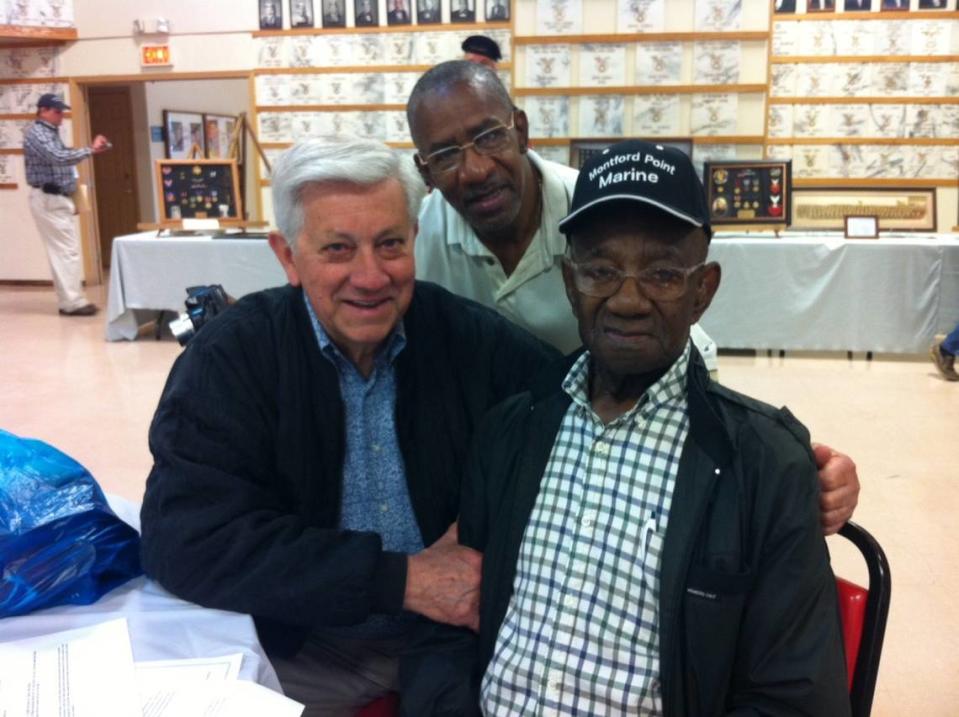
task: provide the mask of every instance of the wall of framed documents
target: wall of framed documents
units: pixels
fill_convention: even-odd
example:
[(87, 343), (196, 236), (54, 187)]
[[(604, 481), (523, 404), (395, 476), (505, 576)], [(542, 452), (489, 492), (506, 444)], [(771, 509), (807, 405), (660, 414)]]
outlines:
[(940, 0), (941, 8), (929, 9), (927, 0), (872, 0), (868, 12), (845, 8), (847, 0), (513, 0), (494, 19), (489, 19), (491, 0), (468, 3), (472, 19), (461, 23), (452, 17), (460, 0), (412, 0), (404, 22), (392, 22), (386, 13), (396, 2), (375, 3), (374, 21), (359, 22), (360, 0), (336, 6), (331, 22), (324, 22), (327, 0), (314, 0), (315, 26), (267, 30), (256, 31), (257, 66), (254, 71), (258, 132), (270, 154), (303, 137), (346, 131), (376, 138), (413, 152), (403, 107), (415, 80), (434, 63), (460, 56), (461, 39), (477, 32), (495, 37), (505, 54), (499, 72), (529, 119), (533, 147), (543, 156), (564, 163), (575, 163), (583, 146), (597, 146), (624, 137), (653, 137), (690, 146), (694, 162), (773, 159), (791, 161), (796, 186), (955, 186), (959, 172), (959, 17), (954, 0)]

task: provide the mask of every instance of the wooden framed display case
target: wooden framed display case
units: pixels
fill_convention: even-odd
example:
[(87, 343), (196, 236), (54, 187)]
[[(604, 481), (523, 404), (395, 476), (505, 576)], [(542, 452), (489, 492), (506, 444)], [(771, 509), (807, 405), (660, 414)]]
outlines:
[(704, 163), (703, 178), (706, 192), (711, 224), (717, 227), (734, 226), (738, 228), (784, 228), (791, 223), (791, 162), (787, 160), (758, 160), (754, 161), (708, 161)]

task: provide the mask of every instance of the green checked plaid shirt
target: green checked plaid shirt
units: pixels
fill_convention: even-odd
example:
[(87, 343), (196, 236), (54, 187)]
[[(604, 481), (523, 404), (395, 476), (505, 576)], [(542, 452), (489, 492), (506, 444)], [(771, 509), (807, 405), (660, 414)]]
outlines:
[(562, 384), (572, 401), (558, 432), (520, 548), (514, 591), (482, 684), (481, 705), (486, 715), (551, 715), (662, 714), (659, 674), (659, 585), (662, 548), (679, 461), (689, 426), (686, 390), (686, 373), (690, 350), (688, 343), (683, 355), (632, 409), (606, 426), (591, 409), (588, 391), (588, 352), (575, 363)]

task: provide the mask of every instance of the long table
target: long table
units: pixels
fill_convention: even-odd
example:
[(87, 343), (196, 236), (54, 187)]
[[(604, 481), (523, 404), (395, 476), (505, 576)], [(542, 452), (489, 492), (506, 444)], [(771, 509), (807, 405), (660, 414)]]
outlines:
[[(701, 323), (720, 348), (869, 351), (899, 353), (923, 353), (935, 333), (951, 330), (959, 321), (959, 237), (942, 235), (895, 235), (876, 240), (846, 240), (834, 234), (787, 234), (781, 238), (759, 235), (722, 235), (711, 242), (710, 257), (723, 265), (722, 287)], [(234, 297), (286, 282), (286, 278), (265, 239), (159, 238), (152, 232), (119, 237), (113, 243), (106, 335), (109, 340), (134, 339), (144, 311), (182, 311), (186, 286), (219, 283)]]
[(723, 271), (721, 287), (701, 323), (720, 348), (868, 351), (898, 353), (917, 353), (925, 351), (935, 333), (952, 330), (959, 321), (959, 237), (940, 235), (885, 236), (878, 240), (848, 240), (833, 234), (751, 238), (745, 235), (714, 239), (710, 248), (710, 258), (719, 262)]
[(106, 338), (111, 341), (136, 339), (140, 322), (154, 317), (158, 311), (183, 312), (187, 286), (222, 284), (227, 293), (236, 298), (261, 289), (286, 283), (286, 277), (265, 239), (213, 239), (205, 237), (158, 237), (155, 231), (117, 237), (113, 242), (107, 312)]

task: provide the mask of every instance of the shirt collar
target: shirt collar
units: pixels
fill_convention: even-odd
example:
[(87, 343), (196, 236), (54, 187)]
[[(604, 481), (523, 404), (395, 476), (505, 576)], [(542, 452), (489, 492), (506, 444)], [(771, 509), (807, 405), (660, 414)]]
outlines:
[(39, 124), (55, 132), (59, 132), (59, 128), (41, 119), (34, 120)]
[[(680, 356), (660, 379), (650, 387), (630, 410), (617, 420), (628, 420), (640, 412), (647, 413), (662, 405), (684, 400), (686, 396), (686, 379), (692, 343), (688, 339), (686, 345)], [(589, 379), (590, 351), (585, 351), (576, 361), (567, 374), (562, 384), (562, 388), (579, 407), (594, 415), (589, 396)]]
[[(321, 353), (336, 366), (340, 366), (344, 363), (351, 366), (355, 365), (340, 350), (334, 343), (318, 319), (305, 291), (303, 291), (302, 295)], [(393, 329), (381, 347), (377, 350), (374, 360), (374, 366), (378, 368), (385, 365), (392, 364), (406, 345), (405, 327), (401, 319)]]

